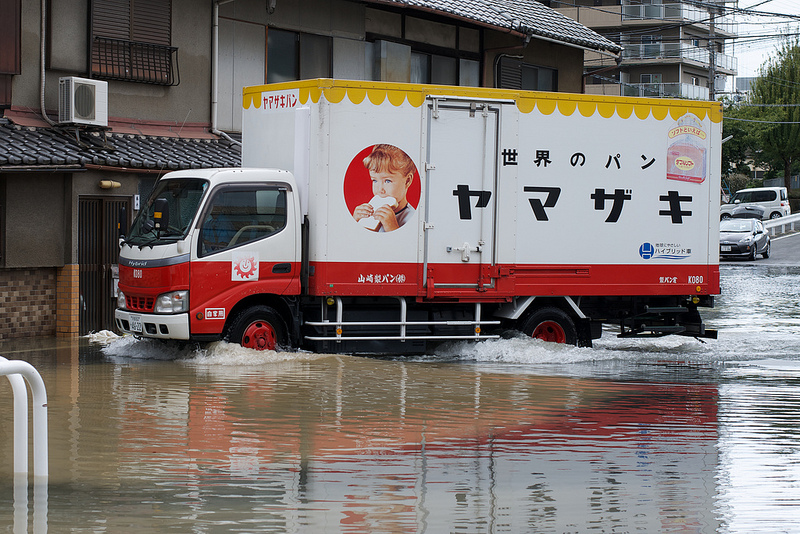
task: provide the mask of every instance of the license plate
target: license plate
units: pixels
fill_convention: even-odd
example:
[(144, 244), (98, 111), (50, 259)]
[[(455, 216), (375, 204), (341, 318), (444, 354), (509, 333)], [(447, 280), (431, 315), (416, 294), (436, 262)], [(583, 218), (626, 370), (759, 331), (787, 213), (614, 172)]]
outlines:
[(721, 245), (721, 251), (724, 252), (730, 252), (731, 250), (731, 246), (729, 245)]
[(140, 315), (130, 315), (129, 319), (130, 321), (130, 331), (135, 332), (141, 333), (143, 330), (142, 319)]

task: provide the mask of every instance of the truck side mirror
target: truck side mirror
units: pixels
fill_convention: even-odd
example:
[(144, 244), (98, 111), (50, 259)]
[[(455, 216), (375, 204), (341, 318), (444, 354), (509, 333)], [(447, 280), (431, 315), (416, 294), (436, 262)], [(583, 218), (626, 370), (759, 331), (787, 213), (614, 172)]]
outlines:
[(154, 203), (154, 211), (153, 215), (154, 229), (158, 231), (165, 230), (169, 225), (169, 218), (168, 201), (164, 198), (157, 198)]
[(122, 206), (119, 211), (117, 225), (118, 235), (120, 238), (124, 237), (127, 233), (127, 222), (128, 220), (126, 207)]

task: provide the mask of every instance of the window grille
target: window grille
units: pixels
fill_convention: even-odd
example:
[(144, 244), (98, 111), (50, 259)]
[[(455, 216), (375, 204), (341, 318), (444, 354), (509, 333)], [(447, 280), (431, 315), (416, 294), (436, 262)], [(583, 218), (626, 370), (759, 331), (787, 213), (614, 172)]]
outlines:
[(92, 74), (94, 78), (129, 81), (170, 86), (179, 85), (180, 79), (177, 58), (177, 47), (117, 39), (113, 39), (95, 36), (93, 40), (92, 53)]

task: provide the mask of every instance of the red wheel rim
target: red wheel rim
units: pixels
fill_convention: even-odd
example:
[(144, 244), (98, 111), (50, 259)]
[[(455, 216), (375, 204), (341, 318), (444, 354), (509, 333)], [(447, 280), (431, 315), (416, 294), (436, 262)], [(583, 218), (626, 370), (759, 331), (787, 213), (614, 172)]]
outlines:
[(270, 323), (263, 321), (254, 321), (246, 328), (243, 335), (241, 344), (243, 347), (250, 348), (257, 350), (275, 350), (277, 343), (275, 330)]
[(561, 325), (554, 321), (543, 321), (537, 325), (532, 334), (532, 338), (540, 339), (544, 341), (559, 343), (566, 343), (566, 333)]

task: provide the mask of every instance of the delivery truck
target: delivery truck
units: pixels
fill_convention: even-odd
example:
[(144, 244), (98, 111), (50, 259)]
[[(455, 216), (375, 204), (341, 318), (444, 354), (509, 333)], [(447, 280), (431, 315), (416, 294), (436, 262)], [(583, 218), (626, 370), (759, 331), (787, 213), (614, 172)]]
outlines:
[(718, 102), (629, 98), (512, 90), (319, 79), (244, 88), (243, 97), (242, 168), (176, 171), (161, 177), (121, 242), (116, 325), (120, 331), (149, 338), (202, 341), (223, 339), (257, 349), (293, 348), (344, 353), (421, 353), (447, 340), (484, 340), (515, 331), (547, 341), (590, 346), (607, 325), (619, 336), (659, 336), (674, 334), (714, 339), (717, 331), (705, 327), (697, 308), (713, 306), (713, 296), (719, 293), (718, 206), (722, 114)]

